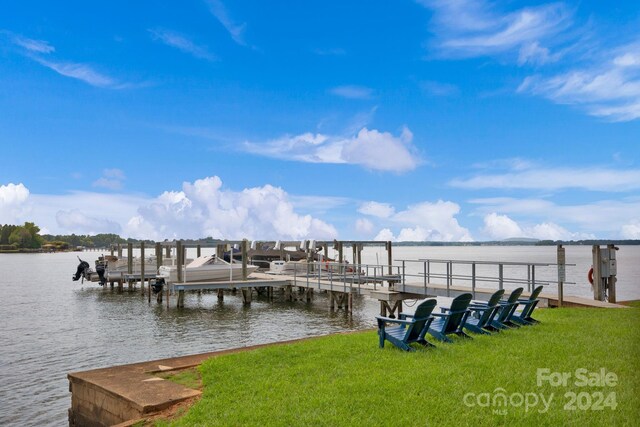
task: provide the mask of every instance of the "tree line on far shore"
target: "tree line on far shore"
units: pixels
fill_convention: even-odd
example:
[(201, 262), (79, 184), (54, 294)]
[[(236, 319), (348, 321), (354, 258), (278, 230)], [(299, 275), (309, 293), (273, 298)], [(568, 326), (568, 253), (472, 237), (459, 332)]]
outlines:
[(98, 247), (107, 247), (114, 243), (125, 243), (128, 241), (115, 234), (98, 234), (93, 236), (87, 235), (62, 235), (40, 234), (41, 228), (31, 222), (25, 222), (24, 225), (14, 225), (10, 224), (0, 225), (0, 251), (7, 252), (42, 251), (61, 251), (83, 247), (91, 248)]

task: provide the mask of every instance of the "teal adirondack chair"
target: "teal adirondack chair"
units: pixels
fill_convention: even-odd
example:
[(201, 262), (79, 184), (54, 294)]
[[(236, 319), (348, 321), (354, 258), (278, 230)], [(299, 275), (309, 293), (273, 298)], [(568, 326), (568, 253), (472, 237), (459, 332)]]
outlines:
[(443, 313), (432, 313), (436, 318), (429, 327), (429, 333), (437, 339), (441, 341), (452, 342), (446, 335), (455, 334), (462, 337), (471, 338), (463, 332), (463, 328), (470, 311), (467, 309), (472, 298), (472, 294), (468, 293), (464, 293), (454, 298), (450, 307), (442, 309)]
[(500, 330), (509, 329), (509, 327), (516, 327), (520, 326), (512, 321), (513, 314), (519, 304), (518, 300), (523, 292), (523, 288), (521, 287), (513, 290), (508, 299), (499, 303), (500, 307), (499, 311), (490, 324), (492, 330)]
[(537, 286), (533, 291), (528, 299), (518, 299), (519, 304), (523, 306), (522, 312), (515, 312), (512, 317), (511, 320), (519, 324), (524, 325), (531, 325), (540, 322), (537, 320), (532, 318), (531, 314), (539, 302), (538, 297), (543, 289), (543, 286)]
[(504, 290), (499, 290), (492, 294), (487, 303), (471, 303), (468, 308), (472, 311), (472, 315), (468, 316), (465, 322), (464, 327), (469, 330), (476, 333), (490, 335), (490, 332), (487, 331), (496, 315), (500, 309), (499, 303), (504, 294)]
[[(424, 346), (432, 346), (434, 345), (426, 341), (425, 336), (433, 319), (431, 315), (437, 303), (436, 299), (429, 299), (420, 304), (413, 315), (401, 313), (398, 319), (393, 319), (388, 317), (376, 316), (378, 324), (379, 344), (380, 348), (384, 348), (384, 341), (387, 340), (397, 347), (406, 351), (416, 351), (409, 344), (414, 343), (418, 343)], [(388, 328), (387, 323), (398, 325), (389, 327)]]

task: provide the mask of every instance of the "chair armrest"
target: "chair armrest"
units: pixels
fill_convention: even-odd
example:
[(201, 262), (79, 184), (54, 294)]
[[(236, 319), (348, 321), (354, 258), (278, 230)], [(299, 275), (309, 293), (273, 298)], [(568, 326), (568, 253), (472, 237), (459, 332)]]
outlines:
[(471, 306), (470, 304), (469, 309), (471, 311), (485, 311), (490, 310), (495, 308), (497, 306)]
[(491, 307), (486, 303), (483, 304), (479, 303), (472, 303), (471, 305), (470, 303), (468, 307), (475, 307), (486, 308)]
[(443, 317), (449, 317), (449, 314), (433, 313), (432, 312), (432, 316)]
[(406, 320), (387, 318), (389, 317), (376, 316), (377, 321), (382, 321), (388, 323), (407, 324), (411, 324), (415, 322), (411, 320)]

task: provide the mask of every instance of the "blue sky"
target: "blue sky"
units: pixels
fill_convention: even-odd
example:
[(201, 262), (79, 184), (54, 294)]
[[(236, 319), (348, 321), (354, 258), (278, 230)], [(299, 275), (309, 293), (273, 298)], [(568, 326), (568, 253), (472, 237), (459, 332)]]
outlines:
[(202, 237), (268, 239), (494, 240), (515, 237), (562, 239), (640, 237), (640, 8), (636, 2), (445, 1), (281, 2), (194, 0), (181, 2), (64, 2), (24, 1), (5, 6), (0, 17), (0, 105), (0, 223), (34, 221), (50, 233), (113, 233), (154, 239)]

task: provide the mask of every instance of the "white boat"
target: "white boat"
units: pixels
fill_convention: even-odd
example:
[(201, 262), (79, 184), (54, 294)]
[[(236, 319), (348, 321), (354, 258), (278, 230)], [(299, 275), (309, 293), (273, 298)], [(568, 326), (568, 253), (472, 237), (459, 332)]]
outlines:
[[(111, 280), (121, 280), (128, 272), (128, 258), (126, 257), (120, 258), (108, 255), (104, 257), (105, 267), (105, 275), (108, 281)], [(144, 272), (146, 277), (155, 277), (158, 273), (157, 260), (155, 256), (150, 256), (145, 258)], [(142, 272), (141, 261), (139, 257), (134, 257), (132, 264), (132, 272), (134, 275), (138, 275)], [(162, 260), (164, 266), (176, 266), (176, 257), (165, 258)], [(189, 262), (193, 260), (189, 259), (186, 261)]]
[[(306, 273), (308, 272), (308, 267), (306, 261), (290, 261), (276, 260), (271, 262), (270, 263), (270, 268), (268, 272), (272, 274), (290, 275)], [(313, 268), (313, 265), (310, 266)]]
[[(233, 281), (242, 279), (242, 263), (229, 263), (214, 255), (207, 255), (195, 259), (183, 268), (183, 282), (222, 281), (228, 280)], [(160, 266), (158, 274), (158, 278), (164, 278), (167, 282), (172, 283), (177, 282), (177, 266)], [(258, 266), (247, 264), (247, 275), (249, 275), (258, 269)]]

